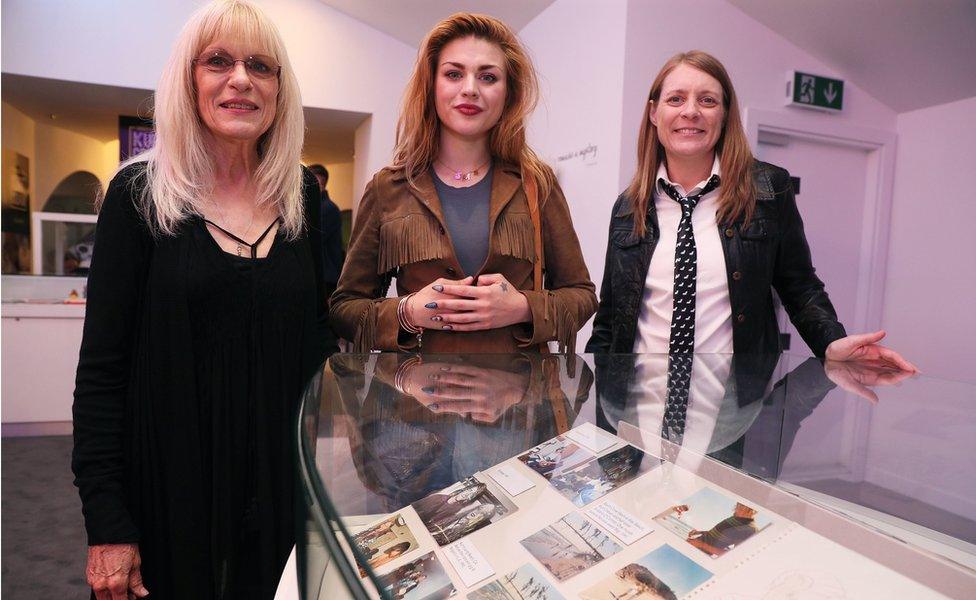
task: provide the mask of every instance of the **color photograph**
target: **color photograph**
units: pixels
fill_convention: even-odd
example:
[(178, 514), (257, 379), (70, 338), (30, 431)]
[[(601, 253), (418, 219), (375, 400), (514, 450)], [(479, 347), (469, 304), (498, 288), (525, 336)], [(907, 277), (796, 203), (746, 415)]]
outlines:
[(503, 492), (494, 484), (470, 477), (439, 492), (430, 495), (412, 504), (421, 520), (439, 545), (443, 546), (458, 540), (475, 531), (500, 520), (516, 511), (517, 507), (507, 499)]
[(563, 436), (558, 436), (531, 449), (518, 457), (521, 462), (548, 480), (593, 458), (593, 454), (575, 442)]
[(532, 564), (527, 564), (467, 595), (469, 600), (564, 600), (564, 598), (546, 578)]
[(771, 524), (771, 520), (746, 504), (735, 501), (709, 488), (704, 488), (680, 503), (657, 515), (654, 519), (666, 529), (679, 536), (693, 546), (713, 558), (722, 556)]
[(431, 552), (414, 561), (406, 564), (379, 578), (383, 590), (387, 595), (395, 600), (441, 600), (455, 596), (457, 591), (435, 554)]
[(594, 524), (575, 513), (570, 513), (558, 521), (525, 539), (521, 543), (557, 580), (564, 581), (582, 572), (623, 549)]
[(593, 459), (574, 468), (566, 470), (550, 479), (550, 484), (565, 497), (578, 507), (582, 507), (633, 480), (637, 477), (648, 472), (659, 465), (659, 461), (633, 446), (627, 445), (606, 455)]
[(635, 562), (628, 564), (596, 585), (582, 592), (580, 599), (587, 600), (678, 600), (709, 579), (713, 574), (668, 545), (663, 545)]
[[(419, 545), (413, 533), (406, 524), (402, 514), (395, 514), (374, 524), (353, 536), (353, 540), (371, 568), (375, 569), (417, 549)], [(365, 567), (357, 561), (361, 578), (366, 576)]]

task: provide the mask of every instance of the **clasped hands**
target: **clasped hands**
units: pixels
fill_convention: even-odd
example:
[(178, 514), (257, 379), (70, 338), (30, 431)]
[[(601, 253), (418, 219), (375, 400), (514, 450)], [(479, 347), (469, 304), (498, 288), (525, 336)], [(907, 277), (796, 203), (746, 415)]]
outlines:
[(439, 279), (421, 289), (408, 299), (406, 307), (407, 316), (413, 326), (425, 329), (438, 329), (448, 331), (476, 331), (493, 329), (530, 321), (531, 313), (527, 298), (501, 274), (483, 274), (476, 279), (470, 276), (460, 280)]
[(528, 375), (504, 370), (480, 367), (472, 364), (456, 364), (432, 361), (425, 361), (409, 365), (403, 378), (402, 392), (414, 398), (434, 413), (452, 413), (482, 423), (494, 423), (512, 406), (522, 401), (529, 384)]

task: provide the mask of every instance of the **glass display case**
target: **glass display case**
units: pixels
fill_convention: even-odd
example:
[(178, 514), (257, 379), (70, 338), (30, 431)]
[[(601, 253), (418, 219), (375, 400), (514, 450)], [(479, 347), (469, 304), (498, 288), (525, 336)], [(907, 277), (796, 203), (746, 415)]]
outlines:
[(672, 598), (976, 598), (976, 427), (973, 422), (975, 385), (890, 372), (790, 355), (694, 355), (687, 403), (668, 401), (667, 355), (418, 355), (384, 354), (334, 354), (307, 387), (298, 424), (298, 455), (303, 508), (297, 547), (299, 585), (303, 599), (374, 598), (635, 599)]

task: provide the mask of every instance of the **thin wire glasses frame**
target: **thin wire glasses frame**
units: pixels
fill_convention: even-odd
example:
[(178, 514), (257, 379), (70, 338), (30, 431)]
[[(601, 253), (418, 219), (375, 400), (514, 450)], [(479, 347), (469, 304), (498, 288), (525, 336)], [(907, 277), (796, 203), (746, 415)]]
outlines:
[(211, 72), (219, 74), (225, 74), (229, 72), (239, 63), (243, 63), (248, 74), (259, 79), (270, 79), (278, 77), (281, 71), (281, 67), (272, 57), (257, 54), (238, 59), (234, 58), (224, 51), (214, 51), (193, 59), (190, 63), (198, 65)]

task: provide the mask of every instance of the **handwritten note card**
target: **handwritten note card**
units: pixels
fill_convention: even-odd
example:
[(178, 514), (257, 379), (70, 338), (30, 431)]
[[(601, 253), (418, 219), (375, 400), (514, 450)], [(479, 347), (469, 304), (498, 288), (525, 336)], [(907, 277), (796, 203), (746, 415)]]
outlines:
[(628, 512), (612, 501), (609, 500), (587, 511), (590, 518), (624, 543), (630, 545), (650, 533), (652, 529)]
[(526, 477), (519, 473), (516, 468), (511, 465), (503, 465), (490, 472), (490, 476), (500, 485), (502, 486), (509, 495), (514, 496), (534, 487), (534, 483)]
[(448, 546), (443, 549), (445, 556), (457, 573), (466, 587), (470, 587), (479, 582), (493, 575), (494, 571), (490, 564), (469, 539), (463, 539)]

